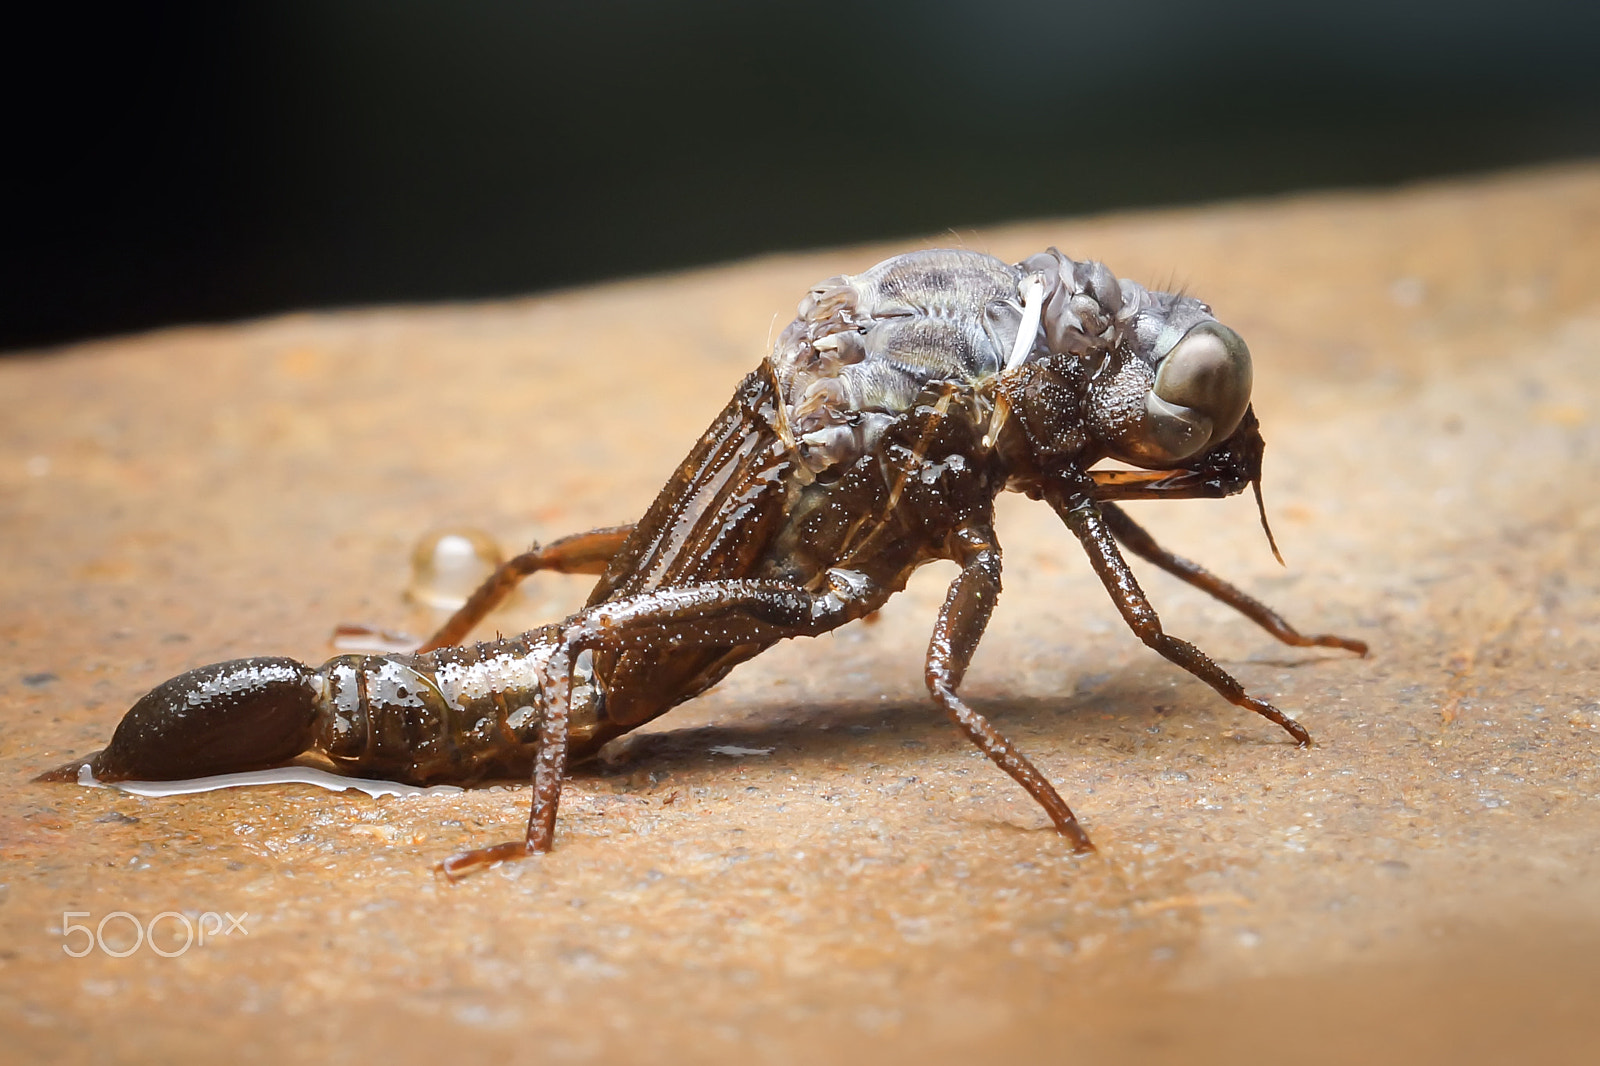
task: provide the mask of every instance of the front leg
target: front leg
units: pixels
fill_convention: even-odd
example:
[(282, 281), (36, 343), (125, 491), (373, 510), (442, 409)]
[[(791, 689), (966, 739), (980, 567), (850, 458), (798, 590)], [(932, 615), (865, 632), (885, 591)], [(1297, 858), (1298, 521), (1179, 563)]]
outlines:
[(1098, 505), (1105, 522), (1117, 541), (1135, 554), (1240, 612), (1285, 644), (1298, 647), (1332, 647), (1348, 650), (1365, 657), (1369, 648), (1364, 641), (1327, 634), (1302, 634), (1271, 608), (1197, 564), (1165, 549), (1143, 528), (1115, 503), (1101, 501)]
[(1285, 729), (1302, 746), (1309, 745), (1311, 737), (1304, 727), (1265, 701), (1248, 694), (1241, 684), (1195, 646), (1164, 632), (1158, 616), (1117, 547), (1116, 542), (1097, 504), (1087, 496), (1053, 485), (1046, 490), (1046, 498), (1079, 539), (1087, 553), (1092, 566), (1116, 604), (1126, 623), (1148, 646), (1202, 680), (1235, 705), (1254, 711)]
[(989, 757), (1024, 788), (1043, 807), (1060, 832), (1072, 842), (1074, 852), (1094, 851), (1094, 846), (1059, 793), (1018, 749), (981, 715), (955, 695), (987, 624), (1000, 591), (1001, 552), (989, 527), (968, 527), (958, 530), (951, 539), (963, 569), (950, 586), (928, 647), (925, 675), (929, 691), (954, 722)]
[(846, 570), (831, 570), (824, 590), (814, 591), (776, 581), (728, 580), (654, 591), (598, 604), (566, 621), (546, 667), (539, 753), (535, 765), (532, 811), (524, 839), (460, 853), (439, 864), (438, 870), (452, 881), (488, 864), (549, 851), (552, 844), (561, 785), (566, 771), (567, 731), (571, 708), (571, 668), (583, 651), (621, 650), (633, 647), (656, 647), (667, 641), (676, 649), (770, 643), (787, 637), (820, 635), (880, 608), (890, 594), (863, 574)]

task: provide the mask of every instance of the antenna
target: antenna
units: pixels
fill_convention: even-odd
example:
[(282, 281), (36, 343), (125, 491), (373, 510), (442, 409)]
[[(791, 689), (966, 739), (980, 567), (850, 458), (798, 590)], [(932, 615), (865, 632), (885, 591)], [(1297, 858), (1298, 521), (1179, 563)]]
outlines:
[(1286, 566), (1286, 563), (1277, 545), (1268, 521), (1263, 500), (1260, 477), (1252, 481), (1253, 488), (1262, 527), (1266, 535), (1273, 553), (1280, 565)]

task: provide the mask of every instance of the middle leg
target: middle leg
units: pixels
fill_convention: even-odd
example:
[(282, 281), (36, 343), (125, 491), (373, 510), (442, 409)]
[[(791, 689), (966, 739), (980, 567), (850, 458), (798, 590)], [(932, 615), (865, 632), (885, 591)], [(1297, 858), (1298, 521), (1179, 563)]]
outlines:
[(1001, 553), (990, 529), (966, 527), (953, 535), (963, 570), (951, 584), (930, 641), (924, 674), (931, 695), (946, 711), (950, 718), (984, 753), (1017, 782), (1042, 806), (1059, 831), (1071, 841), (1075, 853), (1094, 851), (1094, 846), (1059, 793), (1022, 753), (987, 720), (958, 697), (955, 693), (983, 634), (1000, 590)]
[(432, 636), (416, 649), (419, 654), (456, 644), (504, 600), (521, 581), (540, 570), (568, 573), (601, 574), (635, 528), (631, 524), (593, 530), (561, 538), (545, 546), (537, 546), (503, 563), (473, 592), (469, 598)]

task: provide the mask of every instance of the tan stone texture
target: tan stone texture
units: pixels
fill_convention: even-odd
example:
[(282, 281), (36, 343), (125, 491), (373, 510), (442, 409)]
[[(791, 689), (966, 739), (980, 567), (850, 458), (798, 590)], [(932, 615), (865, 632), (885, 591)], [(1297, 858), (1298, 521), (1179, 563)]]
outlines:
[[(1302, 750), (1146, 649), (1125, 627), (1049, 508), (1014, 496), (1001, 501), (1007, 590), (964, 688), (1058, 785), (1101, 848), (1071, 857), (1042, 813), (928, 704), (922, 656), (951, 568), (932, 567), (875, 624), (788, 644), (581, 769), (567, 785), (555, 851), (447, 886), (431, 866), (444, 855), (518, 832), (527, 786), (381, 800), (291, 785), (145, 800), (30, 776), (102, 745), (124, 709), (155, 682), (203, 663), (255, 653), (323, 660), (337, 621), (363, 621), (419, 631), (429, 622), (401, 601), (411, 545), (427, 530), (466, 523), (511, 547), (639, 514), (813, 281), (953, 236), (777, 258), (500, 303), (297, 314), (232, 326), (181, 328), (0, 360), (0, 1059), (90, 1061), (1595, 1061), (1600, 1046), (1600, 166), (1590, 164), (1375, 193), (1328, 194), (963, 232), (959, 240), (1013, 260), (1049, 244), (1155, 286), (1176, 279), (1249, 339), (1256, 363), (1267, 503), (1289, 567), (1267, 551), (1251, 502), (1135, 503), (1129, 509), (1175, 550), (1217, 569), (1310, 630), (1331, 630), (1371, 641), (1370, 659), (1279, 645), (1243, 619), (1166, 576), (1144, 582), (1172, 632), (1194, 639), (1256, 691), (1308, 725), (1316, 745)], [(247, 913), (246, 932), (166, 958), (145, 947), (118, 959), (63, 935), (63, 914)], [(559, 617), (582, 600), (586, 579), (540, 576), (495, 628)], [(175, 951), (181, 922), (165, 918), (156, 944)], [(131, 925), (118, 917), (104, 927), (113, 949)], [(769, 755), (719, 755), (716, 746), (772, 749)]]

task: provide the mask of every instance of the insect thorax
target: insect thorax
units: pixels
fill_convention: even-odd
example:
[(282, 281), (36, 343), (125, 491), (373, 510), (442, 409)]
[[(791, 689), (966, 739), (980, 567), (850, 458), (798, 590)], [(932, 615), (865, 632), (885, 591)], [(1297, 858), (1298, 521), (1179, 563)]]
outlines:
[(929, 381), (979, 382), (999, 373), (1015, 341), (1022, 317), (1016, 268), (985, 254), (961, 250), (926, 250), (891, 258), (858, 275), (842, 275), (820, 283), (799, 303), (797, 318), (781, 334), (770, 357), (782, 401), (779, 431), (811, 472), (852, 460), (875, 446), (887, 427), (912, 405)]

